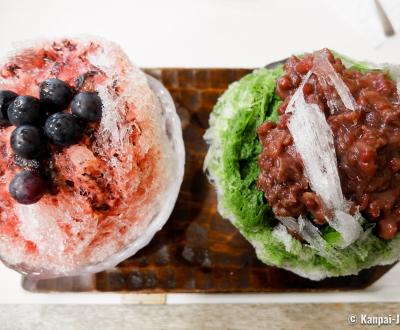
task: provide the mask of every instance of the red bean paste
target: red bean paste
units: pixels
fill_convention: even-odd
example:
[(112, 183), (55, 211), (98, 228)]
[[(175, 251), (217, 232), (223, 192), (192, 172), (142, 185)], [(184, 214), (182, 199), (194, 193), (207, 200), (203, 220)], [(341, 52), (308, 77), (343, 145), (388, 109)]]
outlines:
[[(324, 113), (333, 133), (339, 173), (343, 194), (351, 204), (350, 213), (355, 213), (358, 207), (360, 212), (368, 221), (377, 223), (377, 235), (384, 239), (392, 239), (400, 228), (400, 105), (395, 81), (391, 79), (387, 72), (371, 71), (364, 73), (354, 69), (346, 69), (341, 60), (333, 56), (329, 50), (324, 50), (331, 64), (349, 89), (357, 104), (355, 111), (349, 110), (340, 102), (336, 102), (336, 110), (332, 114), (327, 103), (340, 99), (336, 90), (331, 86), (321, 85), (314, 73), (309, 79), (303, 89), (306, 102), (317, 104)], [(287, 127), (291, 114), (285, 112), (289, 100), (299, 86), (303, 78), (313, 66), (313, 54), (302, 57), (291, 56), (284, 65), (284, 73), (277, 81), (276, 93), (283, 101), (279, 108), (280, 120), (276, 123), (266, 121), (257, 130), (262, 146), (262, 152), (259, 157), (260, 173), (257, 186), (264, 194), (275, 215), (297, 217), (301, 215), (311, 217), (316, 225), (322, 225), (326, 223), (327, 212), (320, 198), (311, 190), (307, 179), (304, 174), (302, 160), (296, 151), (292, 137)]]

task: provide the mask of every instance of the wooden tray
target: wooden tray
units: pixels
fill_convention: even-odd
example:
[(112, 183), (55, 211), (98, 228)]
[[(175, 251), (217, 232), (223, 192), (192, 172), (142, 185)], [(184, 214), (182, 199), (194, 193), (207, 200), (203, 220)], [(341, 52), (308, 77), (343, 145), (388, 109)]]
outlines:
[(25, 289), (36, 292), (57, 291), (134, 291), (150, 293), (181, 292), (271, 292), (348, 290), (365, 288), (381, 277), (392, 266), (378, 267), (362, 271), (358, 276), (352, 276), (328, 279), (318, 282), (311, 281), (275, 267), (269, 267), (258, 261), (252, 247), (228, 221), (221, 218), (217, 211), (215, 189), (209, 184), (202, 170), (206, 147), (202, 137), (208, 125), (209, 114), (218, 97), (229, 85), (251, 71), (247, 69), (174, 69), (150, 69), (145, 71), (163, 82), (172, 94), (182, 121), (184, 139), (186, 146), (186, 161), (185, 176), (175, 209), (165, 227), (157, 234), (149, 245), (133, 257), (126, 260), (114, 269), (96, 274), (78, 277), (35, 281), (25, 277), (23, 284)]

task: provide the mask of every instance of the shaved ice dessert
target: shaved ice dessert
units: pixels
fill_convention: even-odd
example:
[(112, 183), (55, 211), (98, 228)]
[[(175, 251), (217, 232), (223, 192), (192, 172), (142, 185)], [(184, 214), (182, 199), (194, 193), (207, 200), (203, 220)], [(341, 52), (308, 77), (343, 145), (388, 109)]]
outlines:
[(134, 66), (118, 46), (110, 42), (93, 38), (79, 38), (38, 42), (17, 51), (0, 63), (0, 173), (0, 258), (10, 267), (29, 276), (48, 277), (72, 275), (103, 270), (114, 266), (146, 245), (167, 220), (174, 206), (183, 176), (184, 153), (180, 121), (176, 114), (174, 104), (167, 90), (155, 79), (146, 75)]
[(219, 212), (233, 223), (254, 247), (259, 259), (268, 265), (279, 267), (313, 280), (321, 280), (328, 277), (354, 275), (365, 269), (380, 265), (392, 264), (400, 259), (400, 96), (398, 66), (385, 64), (379, 65), (355, 61), (328, 49), (292, 56), (281, 63), (256, 70), (231, 85), (219, 99), (210, 116), (210, 126), (205, 135), (209, 147), (204, 166), (217, 191)]

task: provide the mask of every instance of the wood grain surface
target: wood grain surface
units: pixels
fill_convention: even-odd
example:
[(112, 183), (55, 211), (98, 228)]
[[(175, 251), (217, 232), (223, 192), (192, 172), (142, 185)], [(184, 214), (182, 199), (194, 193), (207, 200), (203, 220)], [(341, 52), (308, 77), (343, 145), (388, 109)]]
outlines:
[(203, 170), (203, 161), (207, 148), (202, 136), (208, 126), (209, 115), (218, 98), (230, 83), (239, 79), (251, 71), (247, 69), (152, 69), (146, 71), (160, 80), (168, 88), (176, 103), (178, 113), (181, 118), (186, 151), (185, 176), (175, 209), (165, 227), (157, 234), (149, 245), (131, 258), (121, 263), (117, 268), (91, 276), (37, 281), (24, 279), (24, 288), (31, 291), (131, 291), (156, 293), (173, 292), (272, 292), (346, 290), (365, 288), (383, 275), (390, 267), (377, 267), (363, 271), (357, 276), (352, 276), (328, 279), (318, 282), (310, 281), (283, 270), (262, 264), (256, 257), (253, 248), (230, 223), (218, 214), (215, 190), (208, 182)]
[[(365, 304), (246, 304), (191, 305), (167, 305), (159, 306), (137, 305), (0, 305), (0, 321), (2, 330), (52, 330), (56, 329), (69, 330), (85, 330), (89, 329), (104, 330), (130, 330), (134, 329), (147, 330), (219, 330), (304, 329), (308, 330), (351, 329), (367, 329), (378, 328), (360, 324), (361, 313), (371, 316), (397, 315), (400, 309), (400, 304), (376, 304), (369, 303)], [(355, 315), (359, 321), (354, 325), (350, 325), (348, 320), (350, 315)], [(380, 326), (380, 329), (400, 329), (397, 325)]]

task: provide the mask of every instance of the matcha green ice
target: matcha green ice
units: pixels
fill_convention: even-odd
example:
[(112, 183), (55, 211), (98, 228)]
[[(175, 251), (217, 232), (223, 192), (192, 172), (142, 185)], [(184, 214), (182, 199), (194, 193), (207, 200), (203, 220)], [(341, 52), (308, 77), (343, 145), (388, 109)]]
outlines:
[[(210, 180), (216, 186), (218, 197), (218, 210), (222, 216), (229, 219), (255, 248), (258, 258), (266, 264), (286, 269), (304, 277), (317, 280), (327, 277), (357, 274), (360, 270), (377, 265), (394, 263), (400, 257), (400, 235), (390, 240), (384, 240), (376, 236), (372, 230), (374, 225), (361, 218), (362, 233), (353, 243), (342, 249), (338, 243), (341, 238), (339, 233), (327, 224), (319, 228), (323, 240), (321, 244), (310, 244), (296, 239), (282, 226), (277, 226), (271, 208), (257, 187), (257, 181), (260, 171), (258, 164), (258, 157), (261, 151), (261, 145), (256, 132), (257, 127), (267, 120), (276, 122), (278, 118), (278, 108), (282, 101), (275, 93), (276, 81), (283, 73), (283, 65), (279, 65), (272, 69), (259, 69), (249, 74), (231, 85), (225, 93), (220, 97), (211, 114), (209, 122), (210, 126), (205, 135), (205, 139), (209, 146), (204, 166)], [(393, 66), (376, 66), (365, 63), (358, 63), (344, 57), (340, 56), (344, 65), (363, 72), (371, 70), (389, 70), (393, 75), (397, 74)]]

